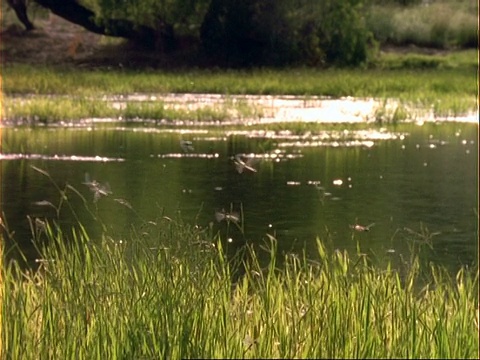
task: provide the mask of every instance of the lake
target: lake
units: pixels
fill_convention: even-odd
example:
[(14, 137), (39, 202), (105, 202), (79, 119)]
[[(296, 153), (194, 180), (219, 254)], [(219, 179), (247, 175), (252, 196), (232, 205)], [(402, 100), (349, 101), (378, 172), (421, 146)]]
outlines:
[[(269, 234), (277, 238), (280, 252), (305, 253), (315, 259), (317, 237), (332, 247), (354, 253), (358, 247), (377, 258), (401, 260), (408, 257), (409, 246), (428, 242), (433, 247), (424, 254), (426, 260), (441, 264), (454, 271), (461, 265), (477, 265), (478, 250), (478, 124), (455, 122), (387, 125), (325, 124), (324, 128), (294, 131), (214, 126), (168, 126), (152, 122), (91, 121), (80, 124), (59, 126), (6, 126), (1, 129), (1, 207), (4, 221), (28, 260), (33, 262), (36, 257), (28, 218), (41, 221), (54, 220), (67, 228), (80, 220), (94, 239), (104, 232), (119, 239), (128, 239), (133, 229), (140, 233), (144, 225), (164, 217), (177, 218), (219, 234), (232, 250), (246, 243), (263, 243)], [(66, 190), (68, 200), (61, 202), (61, 190)], [(7, 239), (7, 249), (14, 242)]]

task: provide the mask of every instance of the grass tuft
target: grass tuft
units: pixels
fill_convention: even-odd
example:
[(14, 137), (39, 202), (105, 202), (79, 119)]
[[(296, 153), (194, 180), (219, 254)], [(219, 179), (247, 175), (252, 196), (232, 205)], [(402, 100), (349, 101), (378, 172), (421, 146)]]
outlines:
[(265, 250), (271, 254), (268, 264), (259, 264), (258, 251), (249, 246), (242, 257), (227, 259), (221, 241), (178, 221), (163, 217), (142, 229), (142, 235), (120, 240), (105, 236), (93, 240), (80, 225), (66, 234), (53, 224), (46, 224), (47, 244), (39, 248), (41, 266), (36, 272), (26, 272), (14, 263), (4, 264), (1, 273), (2, 358), (176, 358), (257, 358), (261, 357), (292, 358), (377, 358), (476, 358), (478, 354), (478, 295), (478, 275), (462, 269), (453, 280), (442, 268), (431, 266), (432, 281), (420, 290), (421, 278), (416, 260), (406, 273), (401, 275), (388, 265), (384, 268), (370, 266), (364, 257), (352, 256), (345, 252), (329, 252), (318, 239), (318, 262), (311, 262), (304, 256), (286, 255), (279, 267), (275, 239), (271, 238)]

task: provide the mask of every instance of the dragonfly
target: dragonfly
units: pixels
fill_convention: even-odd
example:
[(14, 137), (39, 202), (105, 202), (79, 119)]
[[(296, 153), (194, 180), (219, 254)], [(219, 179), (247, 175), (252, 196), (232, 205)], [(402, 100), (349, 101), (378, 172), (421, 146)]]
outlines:
[(365, 232), (369, 231), (371, 227), (375, 225), (375, 223), (372, 223), (366, 226), (365, 226), (358, 224), (350, 225), (350, 228), (356, 231), (361, 232)]
[(193, 143), (191, 141), (185, 140), (180, 140), (180, 145), (183, 151), (186, 153), (194, 151)]
[[(256, 172), (258, 171), (254, 168), (252, 166), (255, 161), (255, 157), (248, 157), (243, 154), (238, 154), (234, 156), (234, 162), (237, 172), (241, 174), (245, 170), (247, 170), (252, 172)], [(246, 158), (246, 161), (245, 161), (241, 158)]]
[(94, 194), (94, 203), (95, 203), (103, 196), (107, 196), (113, 193), (110, 189), (109, 183), (102, 184), (95, 180), (90, 180), (90, 177), (88, 173), (85, 173), (85, 182), (81, 183), (83, 184), (89, 187), (89, 188)]
[(221, 222), (222, 220), (231, 221), (236, 223), (240, 221), (240, 217), (238, 213), (234, 212), (229, 213), (222, 209), (222, 211), (218, 211), (215, 213), (215, 217), (217, 221), (217, 222)]

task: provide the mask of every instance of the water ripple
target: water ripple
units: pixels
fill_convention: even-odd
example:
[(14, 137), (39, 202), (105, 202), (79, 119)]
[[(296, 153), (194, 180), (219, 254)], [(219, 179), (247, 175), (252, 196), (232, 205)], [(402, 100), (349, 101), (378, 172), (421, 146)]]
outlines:
[(25, 159), (30, 160), (48, 160), (67, 161), (90, 162), (121, 162), (126, 160), (122, 158), (113, 158), (97, 156), (89, 156), (67, 155), (55, 155), (33, 154), (0, 154), (0, 160), (21, 160)]

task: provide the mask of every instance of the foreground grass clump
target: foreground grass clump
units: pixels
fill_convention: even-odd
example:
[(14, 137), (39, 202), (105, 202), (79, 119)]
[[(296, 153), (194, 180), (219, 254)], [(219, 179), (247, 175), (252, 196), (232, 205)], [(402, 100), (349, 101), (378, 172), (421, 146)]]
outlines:
[(461, 270), (453, 280), (442, 269), (432, 268), (432, 282), (419, 291), (418, 261), (413, 261), (407, 272), (401, 276), (389, 267), (382, 269), (369, 266), (362, 257), (354, 259), (344, 252), (328, 253), (318, 240), (318, 262), (313, 263), (295, 256), (287, 256), (280, 270), (276, 265), (275, 240), (270, 244), (270, 261), (265, 268), (260, 266), (256, 252), (251, 248), (236, 259), (241, 268), (227, 260), (220, 242), (212, 242), (205, 233), (167, 218), (150, 224), (138, 235), (129, 240), (116, 241), (107, 237), (97, 241), (91, 240), (81, 227), (67, 234), (47, 224), (43, 229), (49, 244), (41, 251), (40, 268), (35, 272), (24, 272), (14, 263), (4, 264), (1, 275), (2, 358), (21, 359), (54, 358), (242, 358), (279, 357), (294, 358), (478, 358), (478, 275)]

